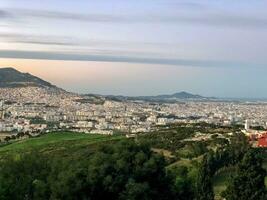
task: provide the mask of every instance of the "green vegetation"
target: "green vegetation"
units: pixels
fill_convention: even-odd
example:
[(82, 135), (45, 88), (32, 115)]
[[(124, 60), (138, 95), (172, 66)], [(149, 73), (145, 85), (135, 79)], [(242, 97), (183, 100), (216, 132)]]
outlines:
[(165, 161), (162, 156), (152, 153), (149, 147), (138, 145), (133, 141), (128, 140), (106, 145), (98, 145), (93, 151), (89, 148), (81, 154), (74, 156), (63, 157), (57, 154), (52, 156), (38, 152), (30, 152), (26, 154), (22, 154), (19, 158), (10, 157), (1, 161), (0, 170), (0, 199), (97, 199), (119, 199), (123, 200), (136, 199), (153, 199), (157, 200), (170, 199), (174, 198), (171, 181), (168, 177), (165, 170)]
[(45, 152), (46, 151), (48, 152), (59, 151), (67, 153), (69, 152), (72, 153), (76, 149), (81, 150), (91, 145), (103, 142), (115, 141), (123, 139), (124, 137), (120, 135), (109, 136), (79, 133), (67, 132), (59, 132), (57, 133), (51, 133), (43, 135), (39, 137), (33, 137), (25, 140), (17, 141), (11, 143), (1, 147), (0, 150), (0, 157), (6, 154), (19, 153), (27, 152), (32, 150)]
[(223, 192), (223, 196), (227, 199), (236, 200), (242, 199), (243, 200), (263, 200), (267, 199), (267, 194), (265, 186), (264, 181), (266, 175), (266, 171), (262, 167), (262, 159), (260, 154), (254, 150), (249, 150), (244, 156), (241, 162), (237, 164), (237, 169), (235, 174), (230, 180), (228, 184), (227, 189)]
[(213, 180), (213, 188), (215, 196), (215, 199), (220, 199), (221, 195), (221, 194), (225, 189), (226, 191), (228, 181), (230, 180), (230, 177), (234, 175), (235, 169), (236, 168), (231, 167), (227, 167), (229, 168), (224, 168), (220, 170), (214, 175)]
[[(194, 192), (197, 199), (222, 199), (221, 193), (226, 190), (231, 176), (239, 173), (235, 171), (236, 166), (241, 162), (243, 158), (250, 150), (250, 146), (247, 139), (243, 134), (239, 132), (238, 127), (218, 127), (213, 125), (203, 124), (197, 124), (189, 126), (187, 125), (182, 125), (178, 127), (164, 127), (158, 132), (141, 136), (138, 138), (139, 142), (144, 142), (154, 147), (159, 148), (164, 152), (163, 150), (168, 150), (174, 157), (171, 158), (167, 157), (171, 162), (167, 170), (174, 171), (178, 168), (184, 167), (186, 172), (183, 176), (176, 173), (176, 179), (182, 180), (186, 180), (192, 183), (196, 183), (196, 185), (191, 184), (191, 187)], [(211, 134), (210, 139), (204, 140), (190, 140), (190, 138), (195, 137), (197, 133), (207, 134)], [(218, 137), (218, 134), (225, 134), (230, 132), (234, 133), (234, 136)], [(264, 156), (264, 151), (259, 154)]]
[[(134, 139), (128, 139), (121, 135), (108, 136), (66, 132), (46, 134), (42, 136), (14, 142), (0, 147), (0, 199), (115, 199), (148, 199), (164, 199), (192, 200), (199, 199), (221, 199), (225, 197), (231, 200), (243, 190), (250, 199), (255, 189), (259, 194), (257, 198), (266, 194), (264, 183), (265, 170), (261, 167), (267, 167), (266, 150), (252, 150), (246, 138), (236, 127), (222, 127), (206, 124), (196, 124), (192, 125), (182, 124), (176, 125), (159, 127), (158, 131), (152, 133), (139, 135)], [(249, 189), (249, 183), (243, 180), (252, 180), (256, 188)], [(206, 139), (194, 140), (199, 135)], [(235, 134), (232, 136), (228, 136), (229, 131)], [(242, 179), (243, 183), (235, 183)], [(256, 173), (249, 173), (252, 169)], [(237, 186), (242, 186), (241, 191)]]
[(213, 200), (214, 198), (214, 196), (212, 184), (212, 177), (209, 175), (212, 173), (210, 168), (211, 166), (209, 163), (207, 156), (205, 155), (201, 163), (197, 177), (196, 186), (196, 198), (199, 200)]
[(148, 134), (140, 135), (138, 138), (139, 141), (147, 144), (159, 149), (164, 149), (170, 151), (178, 157), (182, 157), (191, 158), (196, 157), (203, 154), (209, 150), (206, 148), (213, 148), (226, 143), (225, 139), (220, 138), (216, 138), (212, 140), (206, 141), (197, 141), (199, 142), (187, 140), (192, 138), (198, 133), (208, 134), (227, 133), (236, 131), (236, 128), (222, 127), (204, 123), (201, 124), (190, 124), (192, 125), (184, 124), (178, 124), (166, 126), (159, 127), (159, 130)]

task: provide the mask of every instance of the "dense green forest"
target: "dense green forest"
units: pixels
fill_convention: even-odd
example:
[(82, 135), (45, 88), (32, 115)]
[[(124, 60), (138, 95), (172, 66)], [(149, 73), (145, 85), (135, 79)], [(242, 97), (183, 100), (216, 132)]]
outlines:
[[(102, 136), (72, 133), (54, 133), (13, 143), (0, 147), (0, 199), (87, 199), (91, 200), (98, 199), (110, 199), (133, 200), (137, 199), (154, 200), (176, 199), (180, 200), (204, 200), (225, 198), (231, 200), (241, 199), (248, 200), (260, 200), (267, 199), (264, 181), (266, 174), (262, 164), (266, 161), (266, 149), (252, 149), (244, 135), (234, 129), (235, 134), (226, 138), (213, 137), (206, 141), (192, 141), (187, 139), (195, 135), (199, 131), (209, 133), (227, 132), (229, 128), (214, 127), (207, 125), (188, 127), (181, 125), (177, 127), (163, 128), (158, 132), (140, 135), (136, 138), (130, 139), (120, 136)], [(223, 190), (217, 191), (214, 187), (214, 179), (229, 169), (231, 172), (224, 184)]]

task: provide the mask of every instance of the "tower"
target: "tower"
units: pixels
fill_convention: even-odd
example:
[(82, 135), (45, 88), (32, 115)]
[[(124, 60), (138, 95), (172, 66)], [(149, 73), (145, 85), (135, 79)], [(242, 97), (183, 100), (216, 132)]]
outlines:
[(245, 120), (245, 130), (249, 131), (248, 130), (250, 129), (250, 124), (249, 120)]
[(0, 102), (0, 120), (3, 119), (4, 119), (4, 103), (2, 99)]

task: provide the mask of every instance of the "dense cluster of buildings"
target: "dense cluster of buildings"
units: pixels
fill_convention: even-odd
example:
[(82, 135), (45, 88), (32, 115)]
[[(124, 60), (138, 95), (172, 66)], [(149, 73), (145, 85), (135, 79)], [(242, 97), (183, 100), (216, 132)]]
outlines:
[(237, 124), (241, 125), (245, 123), (250, 127), (259, 127), (266, 128), (267, 116), (267, 104), (263, 103), (233, 102), (197, 101), (170, 103), (152, 103), (140, 101), (125, 101), (121, 102), (102, 99), (104, 103), (94, 103), (93, 98), (101, 98), (103, 97), (82, 96), (55, 89), (51, 89), (34, 87), (27, 87), (25, 88), (18, 88), (0, 89), (0, 128), (0, 132), (4, 133), (9, 132), (25, 132), (36, 133), (44, 131), (57, 130), (71, 130), (89, 133), (112, 134), (116, 132), (132, 133), (147, 132), (151, 131), (158, 125), (164, 125), (181, 122), (186, 123), (193, 123), (204, 122), (224, 125)]

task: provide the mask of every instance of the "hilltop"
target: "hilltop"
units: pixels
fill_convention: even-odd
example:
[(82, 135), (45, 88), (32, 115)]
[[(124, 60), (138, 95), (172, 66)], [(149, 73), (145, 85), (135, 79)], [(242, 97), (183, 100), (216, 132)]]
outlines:
[(96, 96), (81, 95), (72, 92), (68, 92), (40, 78), (29, 73), (23, 73), (13, 68), (7, 67), (9, 68), (0, 68), (0, 99), (8, 100), (12, 102), (29, 103), (42, 103), (55, 106), (59, 106), (64, 104), (67, 105), (73, 105), (78, 102), (79, 103), (104, 104), (104, 99)]
[(177, 98), (178, 99), (200, 99), (207, 98), (200, 95), (193, 94), (183, 91), (182, 92), (178, 92), (170, 95), (162, 95), (154, 96), (154, 98), (165, 99)]
[(172, 102), (190, 100), (210, 100), (215, 98), (213, 98), (205, 97), (197, 94), (193, 94), (183, 91), (182, 92), (178, 92), (173, 94), (160, 95), (152, 96), (133, 96), (135, 97), (129, 96), (125, 96), (119, 95), (121, 96), (110, 95), (104, 96), (108, 99), (116, 101), (125, 101), (129, 100), (136, 101), (158, 102)]
[(0, 87), (3, 88), (8, 88), (25, 87), (29, 86), (34, 87), (41, 87), (56, 88), (56, 86), (55, 86), (50, 83), (28, 73), (23, 73), (13, 68), (9, 67), (5, 68), (0, 68)]

